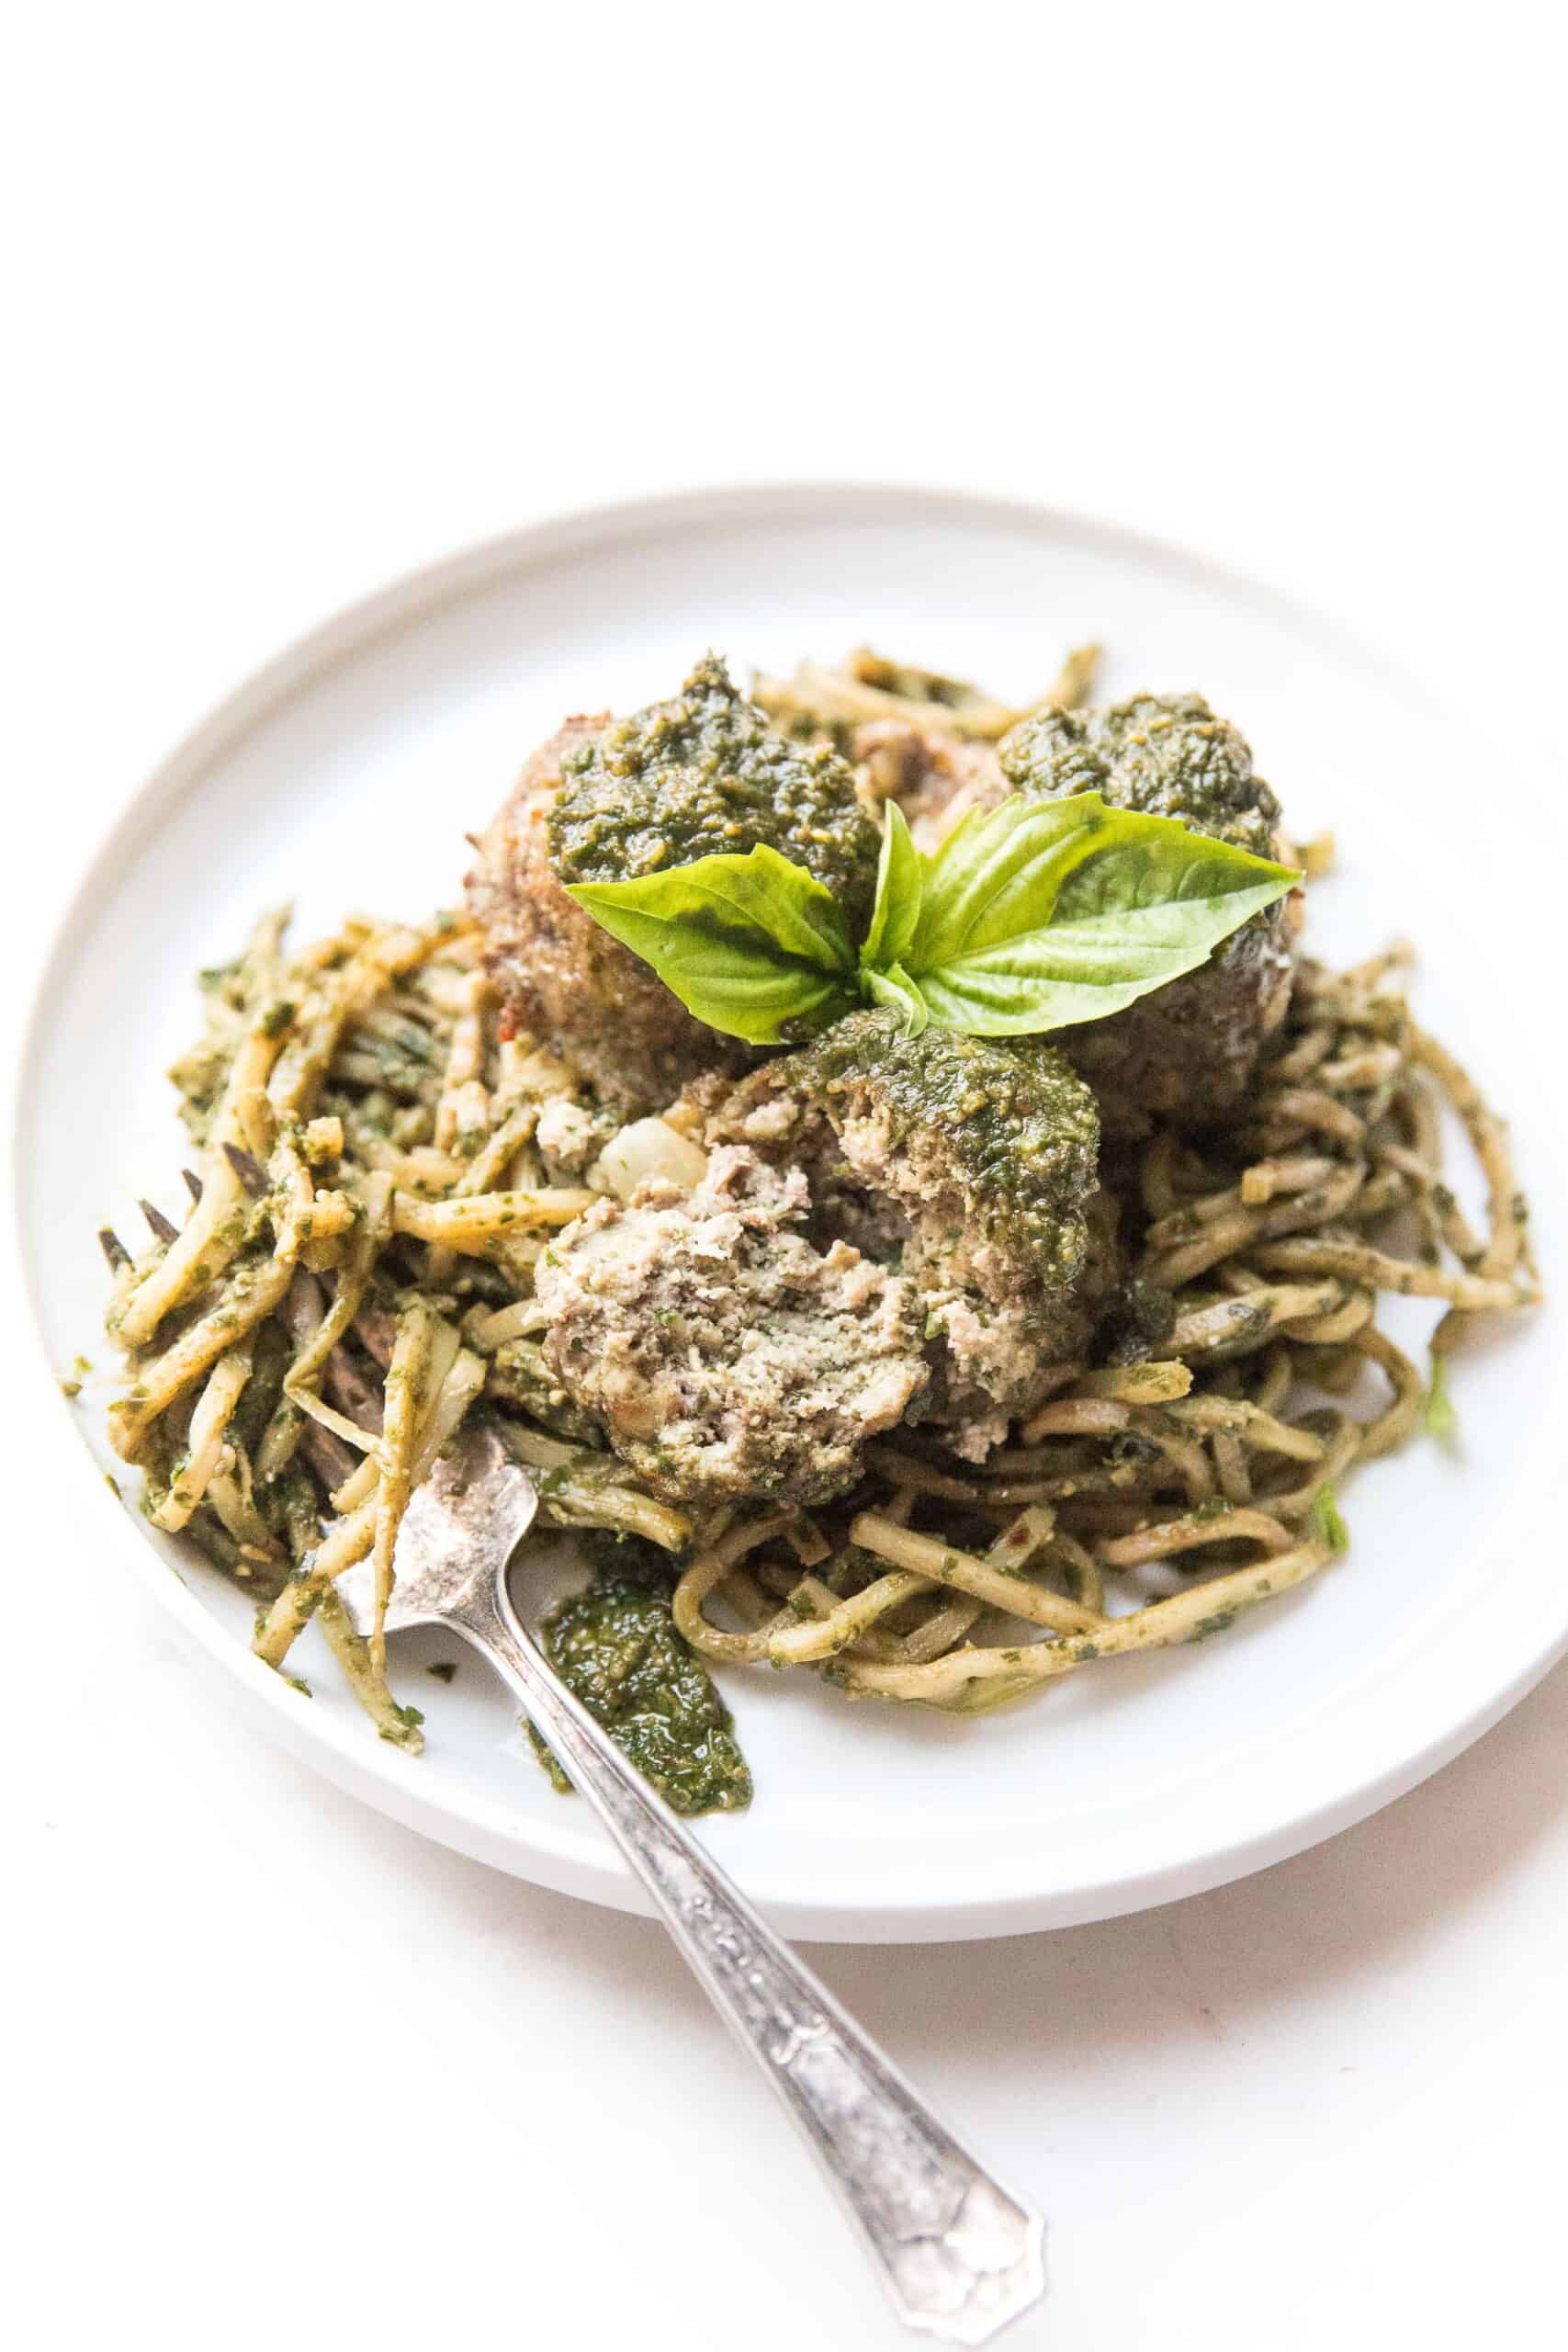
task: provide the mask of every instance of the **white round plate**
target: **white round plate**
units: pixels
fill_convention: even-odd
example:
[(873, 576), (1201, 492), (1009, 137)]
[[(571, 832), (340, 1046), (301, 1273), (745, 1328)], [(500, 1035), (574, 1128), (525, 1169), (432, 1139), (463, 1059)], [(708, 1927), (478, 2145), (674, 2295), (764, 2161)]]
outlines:
[[(773, 670), (863, 640), (1023, 695), (1045, 683), (1065, 648), (1091, 635), (1108, 645), (1107, 690), (1199, 687), (1245, 728), (1298, 833), (1333, 827), (1342, 871), (1313, 895), (1312, 943), (1345, 956), (1413, 933), (1423, 951), (1417, 1005), (1514, 1115), (1521, 1168), (1542, 1193), (1568, 1155), (1561, 1091), (1540, 1083), (1562, 1048), (1546, 920), (1563, 831), (1545, 779), (1335, 631), (1244, 581), (1105, 527), (1023, 506), (907, 490), (789, 487), (706, 492), (589, 514), (522, 532), (431, 569), (327, 624), (239, 690), (144, 786), (89, 867), (41, 979), (20, 1082), (18, 1190), (23, 1251), (51, 1369), (97, 1344), (105, 1277), (93, 1234), (106, 1217), (134, 1231), (139, 1193), (179, 1208), (182, 1141), (162, 1072), (198, 1023), (193, 974), (231, 953), (258, 908), (292, 899), (301, 936), (356, 908), (412, 917), (458, 899), (468, 830), (487, 820), (529, 747), (569, 713), (667, 695), (705, 647)], [(1568, 1371), (1540, 1317), (1457, 1366), (1462, 1453), (1424, 1441), (1357, 1476), (1342, 1498), (1354, 1544), (1329, 1574), (1200, 1647), (1104, 1664), (1008, 1713), (965, 1722), (845, 1700), (807, 1675), (725, 1675), (758, 1792), (749, 1815), (705, 1822), (700, 1834), (788, 1932), (868, 1941), (967, 1937), (1084, 1921), (1198, 1891), (1298, 1850), (1408, 1789), (1496, 1719), (1568, 1645), (1556, 1491)], [(585, 1805), (552, 1794), (481, 1667), (466, 1658), (450, 1688), (422, 1670), (457, 1645), (421, 1635), (397, 1649), (402, 1690), (426, 1712), (428, 1753), (415, 1761), (376, 1741), (322, 1657), (300, 1657), (309, 1700), (247, 1656), (248, 1609), (220, 1579), (112, 1501), (82, 1450), (78, 1474), (111, 1549), (217, 1660), (280, 1736), (337, 1782), (431, 1837), (525, 1877), (613, 1905), (645, 1907)], [(76, 1421), (103, 1462), (100, 1408), (76, 1406)]]

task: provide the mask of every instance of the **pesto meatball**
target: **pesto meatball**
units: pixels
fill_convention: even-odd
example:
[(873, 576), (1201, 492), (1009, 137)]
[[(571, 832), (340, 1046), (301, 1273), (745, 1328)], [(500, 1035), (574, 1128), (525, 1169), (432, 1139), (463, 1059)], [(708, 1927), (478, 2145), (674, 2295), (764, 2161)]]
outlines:
[(547, 820), (551, 865), (562, 884), (615, 881), (718, 854), (744, 854), (762, 842), (804, 866), (836, 895), (856, 936), (870, 912), (880, 846), (879, 830), (856, 796), (852, 772), (831, 746), (786, 741), (757, 707), (735, 689), (721, 661), (709, 655), (694, 669), (677, 697), (608, 726), (562, 755), (560, 788)]
[(513, 1019), (552, 1050), (568, 1057), (603, 1101), (631, 1114), (668, 1101), (693, 1074), (726, 1059), (726, 1041), (688, 1015), (649, 967), (592, 921), (562, 889), (550, 866), (546, 825), (561, 784), (561, 759), (589, 742), (609, 719), (603, 715), (570, 718), (529, 757), (513, 792), (477, 846), (479, 856), (467, 881), (468, 904), (484, 936), (487, 965)]
[(536, 1296), (547, 1317), (544, 1356), (563, 1387), (650, 1489), (671, 1502), (701, 1509), (756, 1499), (808, 1507), (844, 1490), (860, 1476), (864, 1441), (896, 1424), (928, 1387), (923, 1303), (913, 1283), (871, 1261), (843, 1238), (818, 1250), (807, 1234), (807, 1182), (800, 1170), (775, 1170), (745, 1148), (715, 1150), (702, 1182), (689, 1193), (655, 1179), (625, 1204), (606, 1200), (565, 1229), (536, 1270)]
[(883, 1262), (897, 1263), (920, 1292), (934, 1378), (921, 1413), (949, 1428), (954, 1446), (977, 1460), (1004, 1435), (1008, 1421), (1040, 1401), (1046, 1367), (1082, 1352), (1092, 1319), (1092, 1299), (1109, 1278), (1108, 1244), (1096, 1208), (1099, 1123), (1093, 1096), (1062, 1055), (1040, 1040), (1001, 1044), (932, 1028), (911, 1039), (895, 1012), (856, 1012), (810, 1045), (756, 1070), (710, 1107), (709, 1138), (735, 1140), (809, 1172), (817, 1238), (841, 1236)]
[(687, 1080), (704, 1069), (745, 1068), (750, 1053), (691, 1016), (646, 964), (612, 938), (569, 895), (564, 884), (628, 878), (717, 852), (744, 853), (762, 842), (807, 868), (839, 895), (852, 925), (864, 923), (874, 889), (880, 835), (857, 797), (850, 767), (832, 750), (788, 744), (731, 684), (722, 663), (710, 657), (694, 670), (680, 695), (626, 718), (574, 718), (534, 753), (484, 839), (468, 885), (469, 906), (487, 940), (487, 960), (517, 1021), (575, 1063), (603, 1100), (632, 1114), (666, 1104)]
[[(1205, 965), (1110, 1017), (1064, 1033), (1063, 1046), (1099, 1094), (1110, 1125), (1131, 1129), (1150, 1112), (1199, 1126), (1227, 1115), (1243, 1099), (1262, 1045), (1285, 1016), (1291, 983), (1290, 939), (1299, 919), (1291, 899), (1256, 916), (1219, 946)], [(1262, 857), (1278, 855), (1279, 801), (1254, 769), (1246, 739), (1197, 695), (1144, 695), (1099, 711), (1045, 711), (1023, 722), (1001, 741), (999, 764), (1012, 787), (1031, 797), (1059, 797), (1096, 790), (1110, 805), (1168, 818)]]

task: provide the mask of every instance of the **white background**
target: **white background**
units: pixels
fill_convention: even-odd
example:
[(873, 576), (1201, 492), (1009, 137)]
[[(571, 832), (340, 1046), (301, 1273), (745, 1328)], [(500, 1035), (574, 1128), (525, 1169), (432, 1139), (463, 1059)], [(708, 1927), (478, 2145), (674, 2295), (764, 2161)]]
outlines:
[[(18, 987), (66, 876), (114, 805), (209, 702), (288, 637), (388, 573), (540, 512), (652, 487), (757, 476), (898, 477), (1034, 494), (1194, 543), (1321, 604), (1562, 750), (1562, 73), (1537, 8), (967, 7), (595, 10), (55, 6), (11, 45), (0, 103), (7, 263), (6, 914)], [(513, 1885), (356, 1810), (228, 1718), (226, 1689), (73, 1539), (69, 1499), (28, 1491), (26, 1417), (52, 1407), (28, 1368), (12, 1410), (7, 1651), (72, 1669), (21, 1679), (3, 1784), (20, 1829), (1, 1966), (17, 1965), (5, 2074), (18, 2343), (339, 2344), (867, 2346), (894, 2337), (807, 2166), (651, 1927)], [(1258, 2352), (1558, 2340), (1568, 1907), (1568, 1677), (1559, 1673), (1460, 1764), (1374, 1822), (1255, 1881), (1138, 1919), (984, 1948), (819, 1953), (829, 1982), (1053, 2219), (1054, 2301), (1015, 2340), (1069, 2352)]]

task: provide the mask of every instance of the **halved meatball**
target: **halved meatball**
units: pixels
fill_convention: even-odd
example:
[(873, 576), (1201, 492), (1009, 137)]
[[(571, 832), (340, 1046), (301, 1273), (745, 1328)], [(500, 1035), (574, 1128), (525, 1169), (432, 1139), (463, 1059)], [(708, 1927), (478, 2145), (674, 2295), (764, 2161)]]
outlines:
[(544, 1353), (557, 1378), (654, 1493), (696, 1509), (759, 1498), (805, 1507), (824, 1501), (855, 1482), (866, 1439), (897, 1424), (928, 1386), (922, 1334), (925, 1307), (914, 1283), (872, 1262), (842, 1238), (818, 1251), (803, 1229), (810, 1204), (805, 1174), (771, 1169), (748, 1148), (715, 1150), (703, 1181), (688, 1193), (660, 1179), (644, 1185), (626, 1204), (604, 1200), (563, 1232), (538, 1266), (536, 1294), (548, 1318)]
[[(1132, 1131), (1152, 1113), (1197, 1127), (1224, 1118), (1244, 1098), (1262, 1046), (1286, 1016), (1292, 977), (1291, 938), (1301, 919), (1293, 896), (1256, 916), (1219, 946), (1205, 965), (1107, 1019), (1062, 1032), (1062, 1046), (1098, 1094), (1110, 1128)], [(1000, 743), (1000, 766), (1010, 785), (1025, 795), (1052, 798), (1097, 790), (1110, 805), (1170, 818), (1261, 856), (1277, 856), (1280, 806), (1269, 786), (1256, 775), (1246, 739), (1197, 695), (1142, 695), (1099, 711), (1045, 711), (1021, 723)]]
[(807, 1046), (761, 1068), (708, 1105), (708, 1139), (736, 1141), (808, 1171), (818, 1242), (840, 1236), (909, 1277), (920, 1292), (934, 1380), (919, 1415), (943, 1424), (956, 1448), (976, 1460), (1001, 1440), (1009, 1420), (1041, 1401), (1047, 1367), (1083, 1352), (1098, 1296), (1111, 1276), (1110, 1235), (1097, 1201), (1098, 1115), (1091, 1092), (1055, 1047), (1032, 1038), (1004, 1045), (934, 1028), (910, 1039), (895, 1012), (855, 1012)]

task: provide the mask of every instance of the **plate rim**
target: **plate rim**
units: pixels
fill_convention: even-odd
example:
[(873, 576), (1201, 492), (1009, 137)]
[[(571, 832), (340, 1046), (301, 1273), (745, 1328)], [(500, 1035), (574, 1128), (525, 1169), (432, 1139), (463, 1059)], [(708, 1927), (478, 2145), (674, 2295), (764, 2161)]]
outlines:
[[(278, 709), (380, 639), (513, 572), (603, 545), (714, 524), (761, 527), (783, 515), (967, 521), (1107, 548), (1246, 597), (1474, 734), (1474, 720), (1435, 682), (1359, 630), (1205, 553), (1067, 507), (986, 492), (880, 481), (784, 480), (703, 486), (565, 510), (515, 526), (408, 570), (310, 626), (223, 695), (118, 803), (116, 813), (60, 891), (7, 1061), (13, 1245), (38, 1383), (54, 1384), (27, 1232), (33, 1193), (23, 1113), (43, 1052), (55, 977), (70, 962), (76, 929), (114, 886), (119, 861), (158, 832), (215, 763)], [(63, 1490), (86, 1509), (85, 1462), (106, 1545), (133, 1571), (189, 1642), (228, 1670), (265, 1730), (340, 1788), (436, 1842), (558, 1892), (645, 1915), (653, 1908), (624, 1864), (584, 1821), (517, 1820), (504, 1805), (425, 1758), (416, 1763), (350, 1725), (310, 1714), (131, 1526), (56, 1393), (53, 1411), (39, 1412), (40, 1442), (59, 1446)], [(807, 1939), (879, 1942), (965, 1939), (1085, 1923), (1197, 1894), (1289, 1858), (1378, 1811), (1454, 1758), (1502, 1717), (1568, 1650), (1568, 1615), (1542, 1639), (1536, 1632), (1460, 1716), (1397, 1758), (1266, 1828), (1209, 1844), (1203, 1851), (1073, 1889), (937, 1895), (928, 1902), (824, 1899), (801, 1888), (748, 1887), (786, 1931)], [(1547, 783), (1553, 773), (1541, 750), (1507, 725), (1489, 731), (1514, 768)]]

